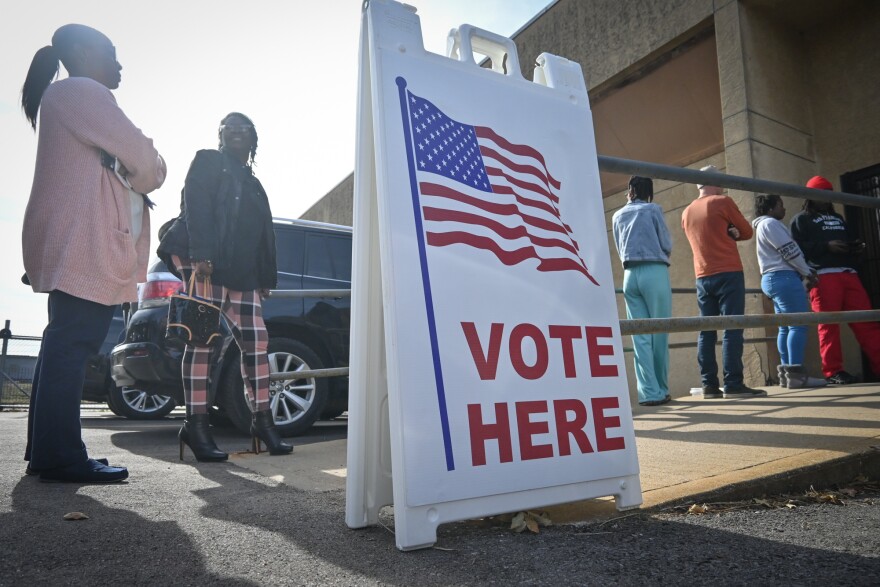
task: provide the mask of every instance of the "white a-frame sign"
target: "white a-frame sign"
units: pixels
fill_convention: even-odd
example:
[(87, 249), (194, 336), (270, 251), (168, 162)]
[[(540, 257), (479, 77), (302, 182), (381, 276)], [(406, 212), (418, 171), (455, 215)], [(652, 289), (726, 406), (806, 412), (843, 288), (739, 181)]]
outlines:
[[(353, 285), (346, 523), (353, 528), (377, 523), (380, 507), (393, 504), (397, 547), (404, 550), (431, 546), (441, 523), (614, 494), (621, 510), (641, 504), (638, 466), (601, 195), (591, 114), (580, 65), (545, 53), (538, 59), (534, 83), (521, 77), (515, 45), (509, 39), (465, 25), (450, 33), (448, 57), (425, 52), (415, 9), (389, 0), (371, 0), (365, 7), (362, 30), (357, 158), (355, 176)], [(474, 60), (474, 51), (491, 58), (493, 69), (481, 68)]]

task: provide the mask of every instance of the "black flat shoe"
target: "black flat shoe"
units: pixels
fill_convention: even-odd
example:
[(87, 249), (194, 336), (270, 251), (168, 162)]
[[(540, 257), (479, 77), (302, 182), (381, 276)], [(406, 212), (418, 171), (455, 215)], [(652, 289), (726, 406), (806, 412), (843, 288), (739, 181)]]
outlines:
[(663, 405), (671, 401), (671, 397), (668, 395), (663, 398), (664, 399), (658, 400), (652, 400), (643, 402), (639, 402), (639, 406), (646, 406), (650, 407)]
[[(29, 466), (26, 469), (26, 475), (32, 476), (39, 475), (42, 470), (40, 469), (35, 469)], [(109, 465), (108, 458), (99, 458), (93, 460), (104, 465)]]
[(47, 482), (91, 484), (98, 484), (115, 483), (125, 480), (129, 474), (127, 468), (121, 467), (111, 467), (90, 458), (84, 463), (40, 471), (40, 481)]

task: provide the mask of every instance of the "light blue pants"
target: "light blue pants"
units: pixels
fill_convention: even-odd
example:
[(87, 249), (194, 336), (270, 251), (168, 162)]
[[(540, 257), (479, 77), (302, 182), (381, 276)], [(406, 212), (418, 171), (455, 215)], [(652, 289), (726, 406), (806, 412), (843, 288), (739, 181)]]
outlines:
[[(631, 266), (624, 270), (623, 289), (628, 319), (648, 318), (662, 318), (671, 317), (671, 292), (668, 267), (665, 263), (644, 263)], [(639, 402), (662, 400), (668, 393), (668, 368), (669, 364), (668, 333), (632, 335), (634, 354), (634, 367), (637, 380), (638, 398)]]
[[(783, 270), (763, 274), (761, 282), (762, 290), (773, 301), (775, 313), (786, 313), (809, 312), (810, 308), (805, 288), (798, 273), (790, 270)], [(804, 354), (807, 341), (807, 326), (780, 326), (778, 332), (777, 345), (780, 356), (781, 363), (785, 365), (802, 365), (804, 361)]]

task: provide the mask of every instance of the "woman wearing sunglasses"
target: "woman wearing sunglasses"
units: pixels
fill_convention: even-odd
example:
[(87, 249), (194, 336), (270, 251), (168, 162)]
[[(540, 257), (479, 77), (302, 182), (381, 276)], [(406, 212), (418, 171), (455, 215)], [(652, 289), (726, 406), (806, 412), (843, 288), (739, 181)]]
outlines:
[[(271, 455), (289, 454), (294, 447), (282, 441), (274, 424), (269, 401), (268, 335), (262, 316), (261, 301), (277, 283), (275, 244), (271, 210), (265, 191), (253, 172), (253, 164), (259, 138), (252, 121), (241, 113), (233, 112), (224, 117), (219, 128), (220, 150), (198, 150), (186, 177), (179, 216), (162, 236), (158, 252), (170, 267), (174, 267), (185, 284), (195, 275), (193, 295), (203, 298), (221, 308), (241, 353), (241, 371), (253, 418), (251, 429), (254, 452), (259, 452), (261, 443), (265, 443)], [(181, 368), (188, 416), (179, 434), (181, 460), (184, 445), (189, 446), (198, 461), (225, 461), (229, 456), (217, 447), (210, 433), (208, 414), (208, 374), (215, 348), (186, 345)]]

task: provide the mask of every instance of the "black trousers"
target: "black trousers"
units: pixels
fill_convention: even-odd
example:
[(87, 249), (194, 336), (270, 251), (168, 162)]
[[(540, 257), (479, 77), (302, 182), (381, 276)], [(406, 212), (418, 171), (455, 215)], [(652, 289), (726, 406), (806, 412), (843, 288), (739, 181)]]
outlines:
[(115, 308), (79, 298), (56, 290), (49, 293), (48, 308), (49, 322), (44, 332), (33, 380), (28, 421), (28, 440), (25, 457), (33, 469), (50, 469), (85, 462), (88, 457), (81, 435), (80, 409), (87, 359), (98, 351), (108, 332)]

